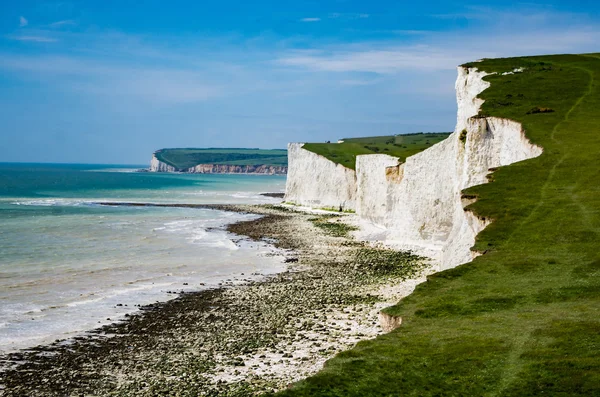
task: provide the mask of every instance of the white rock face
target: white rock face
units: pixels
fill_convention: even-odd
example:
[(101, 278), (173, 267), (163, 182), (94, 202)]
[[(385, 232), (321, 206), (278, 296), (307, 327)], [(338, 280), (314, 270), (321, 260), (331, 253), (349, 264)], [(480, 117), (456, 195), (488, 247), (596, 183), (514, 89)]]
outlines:
[(357, 155), (356, 173), (302, 148), (302, 144), (289, 144), (289, 169), (285, 200), (312, 207), (340, 207), (355, 209), (361, 221), (362, 229), (357, 235), (359, 239), (381, 241), (400, 249), (405, 249), (436, 259), (438, 270), (448, 269), (472, 260), (477, 253), (471, 251), (476, 235), (489, 224), (489, 220), (479, 218), (463, 208), (471, 202), (462, 198), (462, 191), (471, 186), (486, 183), (490, 169), (539, 156), (542, 152), (541, 148), (530, 143), (519, 123), (494, 117), (476, 118), (484, 101), (476, 97), (491, 84), (482, 80), (486, 73), (459, 67), (456, 88), (458, 111), (455, 131), (445, 140), (409, 158), (401, 165), (396, 157), (385, 155)]
[(440, 269), (446, 269), (472, 260), (474, 256), (470, 249), (474, 244), (476, 235), (488, 225), (489, 221), (476, 218), (471, 212), (464, 211), (461, 191), (466, 188), (487, 182), (486, 176), (491, 168), (509, 164), (538, 156), (542, 153), (542, 149), (529, 143), (520, 124), (509, 120), (494, 118), (474, 118), (483, 102), (475, 97), (490, 85), (480, 79), (486, 75), (472, 69), (468, 71), (460, 67), (457, 82), (458, 117), (456, 129), (447, 139), (422, 152), (408, 158), (402, 166), (394, 166), (394, 157), (375, 155), (357, 156), (358, 203), (357, 212), (361, 218), (379, 226), (377, 233), (364, 234), (360, 237), (367, 239), (385, 239), (388, 244), (434, 258), (441, 264)]
[(491, 85), (483, 79), (488, 73), (478, 71), (474, 68), (468, 68), (458, 67), (458, 76), (455, 85), (458, 109), (457, 112), (457, 123), (454, 131), (461, 131), (466, 128), (467, 121), (472, 117), (478, 114), (480, 108), (484, 101), (476, 97)]
[(212, 174), (256, 174), (279, 175), (285, 175), (287, 172), (287, 167), (283, 166), (250, 165), (241, 166), (237, 165), (207, 164), (199, 164), (193, 167), (181, 170), (178, 170), (174, 167), (158, 160), (154, 153), (148, 171), (153, 172), (174, 172)]
[(150, 165), (149, 171), (152, 172), (176, 172), (176, 170), (174, 167), (162, 162), (158, 160), (154, 154), (153, 154)]
[(183, 172), (190, 173), (215, 174), (256, 174), (279, 175), (285, 175), (287, 172), (287, 167), (283, 166), (252, 165), (234, 165), (212, 164), (199, 164), (186, 170)]
[(401, 181), (403, 177), (404, 164), (400, 165), (398, 158), (383, 154), (376, 154), (372, 155), (367, 155), (357, 156), (357, 206), (356, 211), (359, 216), (372, 222), (377, 225), (382, 226), (388, 223), (389, 212), (388, 211), (392, 204), (387, 200), (393, 196), (393, 191)]
[[(474, 201), (463, 197), (461, 192), (466, 188), (488, 182), (487, 177), (491, 169), (536, 157), (542, 154), (542, 148), (534, 145), (527, 139), (521, 125), (514, 121), (492, 117), (484, 118), (477, 117), (483, 101), (476, 97), (490, 85), (482, 79), (486, 74), (473, 69), (458, 68), (456, 88), (458, 106), (456, 130), (445, 140), (422, 152), (408, 158), (404, 164), (399, 164), (399, 159), (388, 155), (369, 155), (357, 156), (354, 180), (348, 170), (302, 148), (302, 144), (289, 144), (289, 170), (286, 191), (286, 200), (307, 206), (336, 206), (341, 201), (353, 199), (361, 230), (357, 234), (358, 239), (378, 241), (434, 259), (431, 271), (448, 269), (470, 261), (480, 253), (471, 251), (477, 235), (490, 223), (490, 219), (481, 219), (463, 208)], [(379, 321), (385, 333), (400, 326), (403, 319), (380, 312)], [(426, 280), (424, 276), (411, 281), (415, 285)]]
[(330, 207), (354, 210), (356, 206), (356, 175), (355, 171), (334, 163), (324, 157), (304, 149), (302, 143), (289, 143), (288, 148), (288, 173), (286, 185), (286, 192), (284, 200), (295, 204), (317, 208)]

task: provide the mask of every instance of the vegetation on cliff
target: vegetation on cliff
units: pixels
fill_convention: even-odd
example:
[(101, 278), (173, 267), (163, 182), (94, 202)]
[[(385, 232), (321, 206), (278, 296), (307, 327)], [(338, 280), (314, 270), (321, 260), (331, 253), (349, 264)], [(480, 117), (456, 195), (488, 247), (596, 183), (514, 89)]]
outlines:
[(363, 342), (330, 360), (320, 373), (283, 392), (281, 396), (365, 396), (404, 395), (417, 396), (450, 395), (520, 396), (547, 395), (600, 395), (600, 250), (600, 71), (600, 54), (585, 54), (495, 59), (464, 65), (495, 74), (485, 77), (492, 85), (479, 96), (485, 100), (480, 115), (511, 119), (522, 123), (529, 139), (545, 149), (540, 157), (500, 168), (492, 174), (493, 183), (468, 188), (464, 193), (478, 199), (466, 209), (495, 221), (478, 236), (474, 249), (486, 253), (470, 263), (429, 277), (414, 293), (386, 312), (403, 318), (402, 327), (377, 339)]
[(287, 150), (279, 149), (266, 150), (260, 149), (226, 148), (174, 148), (172, 149), (162, 149), (155, 152), (155, 155), (158, 160), (173, 167), (177, 170), (185, 170), (200, 164), (235, 165), (243, 166), (250, 165), (281, 166), (287, 166)]
[(342, 143), (307, 143), (302, 148), (323, 156), (332, 161), (354, 170), (356, 166), (356, 156), (367, 154), (385, 154), (399, 158), (402, 163), (406, 158), (422, 151), (434, 144), (443, 140), (448, 137), (449, 133), (417, 133), (410, 134), (343, 139)]

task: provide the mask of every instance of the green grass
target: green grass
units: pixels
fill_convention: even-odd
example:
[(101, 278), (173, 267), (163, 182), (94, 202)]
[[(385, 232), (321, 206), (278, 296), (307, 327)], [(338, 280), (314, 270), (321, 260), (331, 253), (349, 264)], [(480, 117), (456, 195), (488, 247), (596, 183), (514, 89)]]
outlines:
[(352, 231), (358, 230), (358, 228), (356, 227), (342, 222), (339, 216), (335, 215), (324, 215), (317, 217), (309, 219), (315, 226), (323, 230), (327, 234), (336, 237), (348, 237), (348, 233)]
[(306, 143), (303, 148), (325, 157), (334, 162), (354, 170), (356, 166), (356, 156), (367, 154), (386, 154), (397, 157), (403, 162), (408, 157), (424, 150), (436, 143), (445, 139), (450, 133), (418, 133), (412, 134), (386, 136), (381, 136), (358, 138), (346, 138), (343, 143)]
[(204, 149), (190, 148), (174, 148), (172, 149), (164, 149), (158, 150), (155, 154), (158, 160), (174, 167), (179, 170), (183, 170), (201, 164), (245, 165), (287, 166), (287, 150), (277, 149), (270, 150), (254, 149), (226, 148), (208, 148)]
[(326, 211), (336, 212), (349, 213), (355, 213), (355, 210), (349, 209), (345, 209), (338, 207), (322, 207), (318, 209), (320, 209)]
[[(494, 182), (470, 188), (465, 193), (479, 198), (469, 209), (494, 220), (477, 238), (475, 249), (488, 252), (470, 263), (429, 277), (412, 295), (386, 311), (403, 317), (403, 325), (399, 329), (370, 341), (366, 341), (328, 361), (322, 371), (279, 394), (283, 396), (551, 396), (600, 395), (600, 54), (587, 54), (486, 60), (471, 65), (488, 72), (503, 72), (525, 66), (525, 72), (503, 76), (498, 74), (485, 77), (493, 85), (479, 96), (485, 100), (481, 114), (508, 118), (522, 123), (529, 138), (545, 150), (540, 157), (500, 168), (494, 174)], [(550, 108), (554, 112), (529, 112), (535, 108)]]

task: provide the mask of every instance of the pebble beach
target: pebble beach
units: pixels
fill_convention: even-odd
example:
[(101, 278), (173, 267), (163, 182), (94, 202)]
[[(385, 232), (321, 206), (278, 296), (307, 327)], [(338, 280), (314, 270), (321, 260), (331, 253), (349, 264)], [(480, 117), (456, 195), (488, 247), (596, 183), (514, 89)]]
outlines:
[(230, 224), (226, 230), (238, 236), (239, 241), (258, 240), (273, 244), (286, 259), (287, 271), (273, 275), (250, 274), (225, 281), (217, 288), (202, 291), (181, 293), (170, 301), (148, 305), (129, 315), (123, 320), (69, 339), (0, 357), (0, 396), (63, 396), (67, 395), (138, 396), (247, 396), (273, 393), (291, 386), (295, 382), (317, 372), (330, 357), (362, 340), (373, 338), (384, 332), (378, 318), (380, 310), (409, 294), (428, 272), (430, 265), (424, 258), (356, 241), (351, 236), (353, 229), (344, 218), (353, 215), (307, 213), (276, 205), (198, 205), (198, 207), (262, 215), (262, 218)]

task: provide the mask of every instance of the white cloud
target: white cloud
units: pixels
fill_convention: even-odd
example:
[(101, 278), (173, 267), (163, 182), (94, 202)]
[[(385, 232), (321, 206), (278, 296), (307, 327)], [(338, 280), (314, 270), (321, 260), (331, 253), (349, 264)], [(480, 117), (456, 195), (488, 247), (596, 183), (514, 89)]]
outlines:
[(114, 97), (115, 93), (119, 92), (120, 96), (157, 104), (177, 104), (196, 103), (224, 96), (225, 90), (218, 86), (205, 82), (202, 76), (189, 71), (172, 71), (133, 69), (129, 71), (120, 72), (110, 76), (102, 78), (102, 84), (98, 84), (98, 81), (89, 81), (89, 76), (82, 82), (75, 82), (70, 86), (77, 91), (82, 91), (88, 94), (102, 95), (108, 97)]
[(24, 27), (28, 25), (28, 21), (25, 17), (21, 16), (20, 15), (19, 21), (19, 25), (20, 27)]
[(510, 31), (493, 31), (477, 34), (470, 32), (449, 34), (445, 32), (432, 32), (422, 35), (415, 33), (419, 38), (419, 44), (401, 44), (401, 42), (379, 42), (361, 43), (354, 45), (325, 46), (308, 50), (287, 51), (274, 60), (276, 64), (302, 69), (323, 72), (352, 73), (372, 73), (384, 75), (403, 73), (407, 71), (418, 71), (451, 70), (460, 64), (484, 57), (488, 58), (548, 54), (593, 52), (597, 50), (597, 44), (600, 40), (600, 30), (596, 27), (577, 26), (570, 28), (550, 28), (516, 32)]
[(13, 40), (28, 42), (46, 43), (57, 42), (58, 40), (54, 38), (41, 36), (11, 36), (10, 38)]
[[(412, 30), (387, 31), (386, 40), (341, 44), (309, 41), (309, 50), (296, 50), (294, 41), (281, 40), (272, 45), (259, 40), (248, 47), (253, 49), (242, 57), (238, 55), (237, 44), (232, 44), (225, 38), (204, 42), (176, 42), (161, 37), (150, 43), (150, 38), (111, 32), (101, 34), (46, 30), (24, 30), (10, 38), (14, 40), (45, 43), (59, 40), (67, 46), (74, 43), (70, 57), (33, 56), (29, 58), (0, 57), (0, 68), (21, 72), (22, 77), (43, 79), (48, 84), (66, 80), (65, 88), (109, 97), (126, 91), (129, 98), (160, 103), (187, 103), (205, 101), (215, 98), (238, 95), (242, 92), (270, 91), (276, 95), (307, 95), (325, 84), (332, 87), (349, 86), (371, 86), (374, 91), (390, 90), (394, 81), (398, 87), (405, 87), (412, 78), (437, 90), (440, 84), (422, 82), (437, 73), (446, 77), (453, 75), (456, 65), (484, 57), (512, 56), (572, 52), (593, 52), (600, 39), (600, 29), (579, 24), (571, 27), (534, 26), (528, 30), (500, 29), (493, 25), (481, 30), (472, 29), (456, 33)], [(63, 26), (73, 23), (66, 19), (47, 26)], [(335, 14), (339, 18), (358, 17), (362, 14)], [(319, 22), (320, 18), (307, 16), (302, 22)], [(302, 42), (305, 49), (307, 42)]]
[(399, 47), (375, 50), (336, 51), (330, 54), (312, 55), (308, 54), (304, 55), (301, 51), (280, 58), (276, 62), (282, 65), (301, 67), (318, 71), (335, 72), (368, 72), (380, 74), (392, 74), (406, 69), (429, 70), (439, 70), (450, 69), (465, 61), (460, 55), (428, 47)]
[(327, 18), (334, 19), (345, 19), (349, 20), (360, 19), (365, 19), (370, 17), (370, 14), (364, 13), (341, 13), (335, 12), (337, 13), (330, 13)]
[[(58, 56), (24, 56), (4, 55), (0, 54), (0, 68), (25, 73), (28, 78), (34, 78), (49, 82), (63, 80), (63, 89), (67, 88), (75, 91), (111, 97), (117, 95), (153, 103), (174, 104), (199, 102), (222, 96), (226, 93), (226, 89), (217, 83), (213, 83), (204, 73), (191, 70), (172, 68), (159, 68), (136, 66), (123, 66), (117, 63), (105, 62), (72, 57)], [(68, 78), (66, 82), (61, 78)]]
[(49, 24), (51, 25), (47, 25), (51, 28), (60, 28), (66, 26), (72, 26), (76, 25), (76, 22), (72, 20), (62, 20)]

